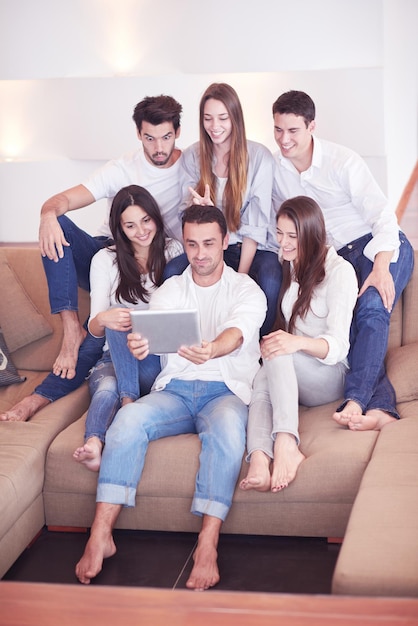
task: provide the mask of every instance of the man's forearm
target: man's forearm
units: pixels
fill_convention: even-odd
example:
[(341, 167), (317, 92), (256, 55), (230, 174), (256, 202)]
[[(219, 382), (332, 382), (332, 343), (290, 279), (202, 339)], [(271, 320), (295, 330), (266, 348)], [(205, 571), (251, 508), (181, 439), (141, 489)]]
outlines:
[(225, 330), (212, 342), (211, 342), (213, 350), (212, 353), (211, 358), (218, 358), (229, 354), (240, 347), (243, 342), (243, 337), (242, 332), (239, 328), (233, 327)]

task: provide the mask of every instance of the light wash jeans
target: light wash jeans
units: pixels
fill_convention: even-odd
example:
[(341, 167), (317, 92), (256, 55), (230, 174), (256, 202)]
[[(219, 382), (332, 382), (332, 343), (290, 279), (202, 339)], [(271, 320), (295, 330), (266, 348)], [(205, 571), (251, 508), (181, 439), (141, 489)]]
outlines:
[(89, 389), (91, 397), (90, 405), (86, 417), (85, 432), (84, 441), (93, 436), (97, 436), (103, 443), (105, 440), (105, 435), (120, 405), (115, 374), (109, 351), (106, 351), (93, 369), (89, 379)]
[(51, 313), (55, 314), (65, 310), (78, 311), (78, 286), (90, 292), (89, 272), (91, 260), (95, 253), (104, 247), (109, 240), (105, 237), (93, 237), (78, 227), (64, 214), (57, 219), (70, 246), (63, 246), (64, 256), (56, 262), (50, 260), (46, 257), (42, 257), (45, 272), (48, 284)]
[(299, 417), (299, 404), (310, 407), (325, 404), (336, 400), (342, 397), (347, 366), (341, 362), (334, 365), (326, 365), (315, 358), (301, 352), (288, 355), (278, 356), (271, 360), (264, 360), (263, 365), (256, 376), (249, 411), (247, 434), (247, 448), (248, 452), (247, 461), (255, 450), (261, 450), (273, 459), (274, 441), (277, 433), (282, 432), (293, 434), (299, 446), (300, 439), (298, 429)]
[[(246, 405), (221, 382), (187, 381), (173, 380), (161, 391), (155, 391), (133, 403), (126, 405), (119, 410), (107, 433), (98, 481), (97, 502), (104, 502), (133, 507), (135, 503), (136, 489), (142, 474), (148, 443), (161, 438), (186, 433), (197, 433), (201, 442), (200, 463), (191, 511), (197, 515), (210, 515), (224, 520), (230, 508), (243, 457), (248, 409)], [(177, 463), (183, 463), (180, 457)]]
[[(381, 409), (399, 418), (396, 408), (396, 394), (386, 374), (384, 360), (387, 352), (390, 321), (391, 314), (385, 309), (380, 295), (374, 287), (369, 287), (357, 301), (350, 333), (350, 351), (348, 357), (350, 369), (347, 374), (344, 395), (345, 401), (339, 410), (343, 408), (349, 399), (360, 405), (363, 413), (370, 409)], [(414, 253), (411, 245), (404, 234), (400, 231), (400, 245), (398, 262), (389, 264), (395, 287), (395, 305), (411, 276), (414, 264)], [(338, 254), (352, 264), (356, 272), (360, 287), (372, 270), (372, 263), (363, 254), (364, 247), (371, 240), (371, 235), (365, 235), (339, 250)]]
[[(270, 333), (276, 317), (278, 296), (282, 280), (282, 269), (278, 259), (277, 253), (271, 251), (257, 250), (248, 273), (251, 278), (258, 284), (265, 294), (267, 301), (267, 311), (266, 316), (260, 331), (260, 337)], [(163, 276), (164, 280), (174, 275), (179, 275), (185, 270), (189, 263), (185, 253), (174, 258), (166, 265)], [(237, 272), (241, 254), (241, 244), (231, 244), (224, 252), (224, 259), (225, 263)]]
[(144, 360), (138, 360), (132, 355), (127, 346), (127, 332), (106, 329), (106, 337), (116, 375), (120, 399), (126, 397), (135, 401), (141, 396), (149, 393), (154, 382), (161, 370), (160, 359), (159, 355), (148, 355)]

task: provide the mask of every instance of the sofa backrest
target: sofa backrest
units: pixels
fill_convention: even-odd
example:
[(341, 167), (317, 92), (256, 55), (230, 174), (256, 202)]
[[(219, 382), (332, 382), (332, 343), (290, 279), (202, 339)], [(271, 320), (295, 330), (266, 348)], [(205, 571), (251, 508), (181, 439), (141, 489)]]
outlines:
[[(11, 352), (12, 359), (17, 369), (40, 371), (49, 371), (52, 366), (59, 351), (62, 339), (62, 327), (59, 315), (51, 315), (48, 296), (48, 288), (39, 249), (35, 246), (14, 246), (0, 247), (0, 263), (3, 268), (20, 283), (20, 298), (25, 294), (37, 312), (31, 320), (26, 309), (24, 319), (16, 303), (10, 300), (10, 292), (7, 288), (7, 284), (2, 284), (2, 296), (8, 304), (1, 307), (3, 318), (0, 318), (0, 326), (3, 330), (4, 336), (7, 344), (8, 338), (4, 329), (12, 323), (30, 325), (36, 325), (39, 320), (43, 318), (47, 325), (49, 324), (53, 332), (40, 339), (33, 341)], [(79, 299), (80, 319), (84, 322), (89, 313), (89, 295), (86, 291), (79, 289)]]

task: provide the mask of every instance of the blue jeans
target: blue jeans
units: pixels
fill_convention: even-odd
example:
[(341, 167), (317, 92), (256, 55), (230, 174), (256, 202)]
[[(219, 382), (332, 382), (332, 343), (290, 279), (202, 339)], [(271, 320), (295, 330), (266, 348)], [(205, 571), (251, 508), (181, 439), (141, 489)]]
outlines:
[[(380, 409), (399, 418), (396, 408), (396, 397), (395, 392), (386, 374), (384, 360), (387, 352), (390, 321), (390, 313), (385, 309), (380, 295), (374, 287), (369, 287), (357, 302), (350, 331), (350, 349), (348, 357), (350, 369), (347, 373), (345, 383), (345, 401), (340, 410), (349, 400), (353, 400), (360, 405), (363, 413), (370, 409)], [(404, 234), (400, 232), (400, 242), (399, 257), (396, 263), (390, 263), (390, 269), (395, 287), (395, 305), (411, 277), (414, 264), (414, 253), (412, 247)], [(360, 287), (372, 270), (373, 263), (363, 255), (364, 248), (372, 237), (371, 233), (356, 240), (338, 251), (340, 255), (352, 264), (356, 272)]]
[(80, 347), (77, 360), (75, 377), (71, 379), (63, 378), (52, 373), (49, 373), (39, 386), (35, 388), (34, 393), (42, 396), (52, 402), (65, 396), (79, 387), (87, 377), (91, 369), (103, 355), (104, 338), (98, 338), (94, 337), (88, 332)]
[[(282, 278), (282, 269), (276, 252), (257, 250), (250, 268), (249, 275), (260, 287), (266, 295), (267, 303), (267, 311), (266, 316), (260, 331), (261, 337), (271, 332), (276, 317), (278, 296), (280, 289)], [(164, 279), (181, 274), (186, 268), (188, 264), (187, 254), (182, 254), (170, 261), (166, 266), (163, 275)], [(224, 252), (224, 260), (226, 264), (237, 271), (239, 264), (241, 253), (241, 244), (231, 244)]]
[(51, 313), (55, 314), (65, 310), (78, 311), (78, 286), (90, 292), (89, 272), (91, 260), (95, 253), (104, 247), (109, 240), (105, 237), (93, 237), (78, 227), (67, 217), (63, 215), (58, 218), (59, 223), (70, 246), (64, 246), (64, 257), (55, 262), (46, 257), (42, 257), (45, 272), (48, 284)]
[(93, 369), (89, 379), (89, 389), (91, 397), (91, 402), (86, 416), (85, 433), (85, 442), (89, 437), (96, 436), (103, 442), (105, 441), (105, 435), (120, 405), (115, 374), (109, 351), (106, 351)]
[(127, 332), (106, 329), (106, 337), (116, 375), (120, 399), (126, 397), (135, 401), (142, 395), (148, 394), (157, 376), (161, 372), (160, 357), (156, 355), (148, 355), (144, 360), (138, 360), (132, 355), (127, 346)]
[(180, 434), (197, 433), (201, 442), (200, 464), (196, 480), (195, 492), (191, 510), (195, 515), (210, 515), (224, 520), (230, 508), (237, 479), (240, 471), (245, 445), (245, 439), (248, 407), (221, 382), (187, 381), (173, 380), (161, 391), (155, 391), (133, 403), (124, 406), (118, 412), (107, 434), (100, 470), (96, 501), (135, 507), (136, 489), (142, 474), (148, 443), (161, 438)]

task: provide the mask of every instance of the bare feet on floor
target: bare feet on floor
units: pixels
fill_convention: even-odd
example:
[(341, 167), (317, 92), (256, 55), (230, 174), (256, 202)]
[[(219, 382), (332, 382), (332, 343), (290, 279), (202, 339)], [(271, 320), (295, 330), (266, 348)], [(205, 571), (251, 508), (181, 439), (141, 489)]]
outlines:
[(0, 414), (0, 421), (26, 421), (42, 408), (50, 403), (48, 399), (35, 393), (24, 398), (10, 409), (5, 412)]
[(89, 470), (97, 472), (100, 467), (103, 444), (97, 436), (88, 438), (84, 445), (76, 449), (72, 456), (76, 461), (85, 465)]
[(103, 565), (103, 560), (112, 556), (116, 553), (116, 547), (113, 540), (112, 531), (115, 523), (122, 508), (122, 506), (102, 502), (98, 502), (96, 506), (96, 512), (89, 539), (82, 557), (76, 566), (75, 573), (80, 582), (84, 584), (89, 584), (93, 578), (99, 574)]
[(106, 537), (100, 538), (95, 535), (91, 534), (82, 557), (76, 566), (75, 573), (80, 582), (84, 584), (90, 584), (91, 580), (99, 574), (102, 569), (104, 559), (113, 556), (116, 552), (116, 547), (114, 543), (112, 535)]
[(192, 571), (189, 578), (186, 583), (187, 588), (197, 591), (204, 591), (214, 586), (219, 582), (220, 578), (217, 562), (217, 546), (219, 538), (219, 534), (222, 523), (220, 519), (209, 516), (204, 516), (202, 530), (199, 535), (198, 544), (195, 552), (193, 556), (194, 564)]
[(249, 469), (247, 475), (240, 483), (239, 487), (244, 490), (249, 490), (253, 489), (261, 492), (269, 491), (271, 487), (270, 465), (271, 459), (265, 453), (260, 450), (256, 450), (251, 455)]
[(353, 401), (349, 401), (343, 409), (342, 411), (333, 414), (333, 419), (338, 423), (347, 427), (353, 431), (380, 430), (387, 424), (398, 420), (388, 413), (378, 409), (370, 409), (363, 414), (359, 405)]
[(71, 379), (75, 377), (79, 348), (87, 334), (85, 329), (81, 325), (78, 318), (78, 313), (75, 311), (62, 311), (60, 314), (63, 324), (63, 339), (60, 351), (53, 366), (52, 370), (55, 375), (64, 378)]
[(300, 451), (294, 435), (287, 433), (277, 433), (274, 445), (274, 456), (272, 473), (271, 478), (271, 490), (275, 493), (287, 487), (294, 479), (300, 464), (305, 460), (305, 456)]

